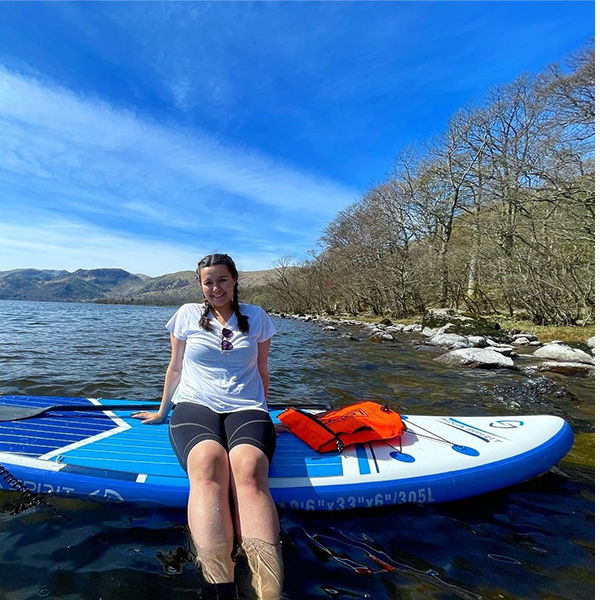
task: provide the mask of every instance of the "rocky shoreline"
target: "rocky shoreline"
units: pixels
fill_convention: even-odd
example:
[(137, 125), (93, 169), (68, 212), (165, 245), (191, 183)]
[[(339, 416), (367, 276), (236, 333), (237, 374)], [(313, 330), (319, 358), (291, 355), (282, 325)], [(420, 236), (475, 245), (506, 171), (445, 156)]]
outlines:
[(408, 325), (394, 324), (387, 318), (376, 324), (359, 320), (327, 317), (316, 315), (274, 313), (274, 316), (315, 323), (325, 331), (329, 331), (351, 341), (367, 341), (377, 343), (393, 342), (406, 335), (412, 335), (412, 342), (417, 349), (436, 349), (442, 352), (432, 360), (445, 365), (472, 368), (505, 368), (518, 370), (530, 374), (541, 372), (552, 372), (564, 375), (595, 376), (595, 336), (587, 340), (589, 353), (558, 340), (543, 344), (534, 333), (508, 332), (502, 331), (499, 326), (484, 319), (471, 317), (459, 311), (444, 309), (433, 309), (426, 313), (422, 322)]

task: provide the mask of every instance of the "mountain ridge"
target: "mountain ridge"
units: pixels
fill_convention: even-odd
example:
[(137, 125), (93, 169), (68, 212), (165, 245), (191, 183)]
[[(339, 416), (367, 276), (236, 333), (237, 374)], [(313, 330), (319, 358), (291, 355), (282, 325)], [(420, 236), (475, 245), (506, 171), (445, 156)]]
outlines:
[[(201, 300), (202, 295), (194, 271), (181, 271), (153, 277), (142, 274), (133, 274), (121, 268), (78, 269), (72, 272), (61, 270), (23, 268), (0, 272), (0, 300), (20, 300), (111, 303), (174, 305)], [(240, 272), (240, 294), (246, 296), (248, 292), (264, 285), (269, 270)]]

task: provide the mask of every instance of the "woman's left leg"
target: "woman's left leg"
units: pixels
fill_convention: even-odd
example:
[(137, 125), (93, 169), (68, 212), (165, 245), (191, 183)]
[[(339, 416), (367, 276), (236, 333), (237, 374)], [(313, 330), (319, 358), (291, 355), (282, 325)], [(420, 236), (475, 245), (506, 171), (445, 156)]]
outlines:
[(231, 473), (231, 484), (236, 511), (238, 532), (242, 539), (249, 538), (256, 538), (271, 544), (278, 544), (280, 531), (278, 514), (269, 489), (268, 480), (269, 463), (265, 454), (255, 446), (248, 444), (241, 444), (234, 447), (229, 454)]
[(228, 414), (224, 421), (228, 447), (231, 478), (231, 488), (234, 501), (234, 523), (252, 574), (252, 582), (259, 600), (279, 600), (283, 582), (283, 565), (281, 547), (279, 540), (279, 522), (276, 508), (271, 495), (268, 483), (269, 463), (275, 453), (276, 437), (274, 426), (268, 412), (260, 410), (245, 410)]
[(234, 500), (238, 533), (252, 573), (252, 583), (259, 600), (280, 600), (283, 584), (283, 563), (279, 535), (280, 529), (277, 511), (268, 487), (268, 475), (269, 463), (265, 454), (258, 448), (249, 444), (241, 444), (234, 447), (229, 453), (231, 473), (231, 487)]
[(250, 537), (259, 539), (271, 544), (276, 544), (279, 539), (279, 521), (276, 508), (271, 495), (268, 482), (269, 464), (274, 455), (276, 443), (276, 435), (273, 423), (267, 411), (251, 409), (228, 414), (224, 420), (224, 425), (228, 449), (231, 478), (231, 488), (235, 506), (235, 528), (242, 539)]

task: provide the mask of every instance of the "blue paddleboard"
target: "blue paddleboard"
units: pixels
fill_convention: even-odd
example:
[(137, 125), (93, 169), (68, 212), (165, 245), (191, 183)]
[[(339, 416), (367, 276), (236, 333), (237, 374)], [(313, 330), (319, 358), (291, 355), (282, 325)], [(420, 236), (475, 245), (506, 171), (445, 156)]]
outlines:
[[(356, 445), (337, 453), (318, 454), (290, 433), (280, 433), (269, 476), (272, 495), (277, 505), (283, 508), (326, 511), (415, 503), (445, 502), (470, 497), (515, 484), (545, 472), (567, 454), (573, 443), (573, 431), (562, 418), (547, 415), (490, 417), (433, 416), (403, 415), (408, 428), (403, 436), (389, 441)], [(130, 417), (132, 401), (38, 396), (0, 396), (0, 407), (42, 407), (54, 405), (124, 405), (126, 410), (50, 412), (37, 417), (16, 421), (0, 422), (0, 466), (35, 493), (182, 509), (188, 502), (189, 483), (171, 448), (166, 424), (150, 426)], [(10, 489), (7, 477), (2, 477), (0, 472), (0, 487)], [(275, 422), (280, 410), (270, 410)]]

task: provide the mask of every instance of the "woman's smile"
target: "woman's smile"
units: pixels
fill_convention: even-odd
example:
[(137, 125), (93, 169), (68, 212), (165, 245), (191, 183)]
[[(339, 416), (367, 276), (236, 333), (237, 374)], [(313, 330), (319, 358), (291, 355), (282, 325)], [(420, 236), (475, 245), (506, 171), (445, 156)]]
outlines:
[(223, 307), (231, 303), (233, 299), (236, 280), (231, 274), (225, 265), (215, 265), (208, 267), (202, 267), (200, 275), (200, 281), (204, 295), (208, 299), (211, 304)]

